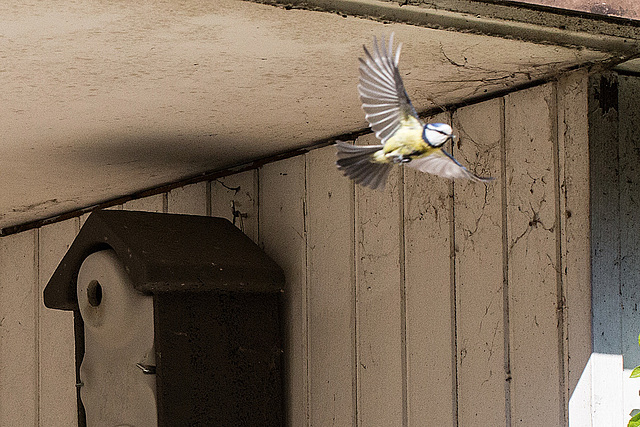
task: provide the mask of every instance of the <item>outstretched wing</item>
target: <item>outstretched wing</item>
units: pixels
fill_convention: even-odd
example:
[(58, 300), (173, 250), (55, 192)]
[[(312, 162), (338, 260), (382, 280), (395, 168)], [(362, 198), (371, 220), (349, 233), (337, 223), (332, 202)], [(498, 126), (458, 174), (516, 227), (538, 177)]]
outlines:
[(336, 163), (339, 169), (343, 174), (361, 185), (375, 189), (379, 188), (384, 189), (387, 177), (393, 165), (392, 163), (372, 163), (372, 155), (381, 148), (379, 145), (365, 146), (352, 145), (342, 141), (336, 141), (338, 159)]
[(451, 179), (469, 179), (478, 182), (491, 182), (494, 178), (478, 176), (471, 172), (463, 166), (448, 153), (443, 150), (438, 150), (427, 157), (414, 159), (405, 164), (410, 167), (414, 168), (423, 172), (432, 174)]
[(373, 42), (373, 49), (371, 53), (364, 45), (365, 58), (360, 58), (360, 81), (358, 88), (366, 118), (376, 135), (383, 143), (397, 131), (402, 121), (412, 117), (419, 121), (418, 116), (405, 90), (398, 68), (398, 62), (402, 44), (398, 44), (394, 57), (393, 50), (393, 40), (394, 36), (392, 32), (387, 45), (382, 37), (380, 48), (375, 36)]

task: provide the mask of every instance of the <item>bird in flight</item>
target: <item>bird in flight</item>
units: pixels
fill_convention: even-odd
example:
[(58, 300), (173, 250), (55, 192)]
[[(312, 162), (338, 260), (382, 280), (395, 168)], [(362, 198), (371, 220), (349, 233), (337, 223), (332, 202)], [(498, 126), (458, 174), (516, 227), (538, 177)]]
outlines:
[(458, 178), (467, 179), (478, 182), (488, 182), (494, 179), (478, 176), (467, 169), (441, 147), (455, 136), (450, 125), (443, 123), (431, 123), (425, 124), (421, 121), (406, 92), (398, 67), (401, 43), (393, 54), (393, 32), (386, 45), (383, 36), (380, 47), (376, 38), (373, 39), (373, 48), (371, 52), (364, 46), (365, 59), (359, 58), (360, 77), (358, 90), (367, 121), (381, 144), (365, 146), (359, 146), (337, 140), (337, 166), (345, 175), (359, 184), (373, 189), (384, 188), (388, 174), (394, 164), (405, 164), (420, 171), (451, 179)]

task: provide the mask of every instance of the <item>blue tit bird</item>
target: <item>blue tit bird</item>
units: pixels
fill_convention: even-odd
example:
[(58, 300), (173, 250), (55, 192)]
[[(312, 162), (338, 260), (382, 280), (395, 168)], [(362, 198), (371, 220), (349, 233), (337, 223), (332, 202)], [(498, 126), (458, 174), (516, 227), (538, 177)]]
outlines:
[(373, 189), (384, 188), (387, 177), (394, 164), (403, 164), (421, 171), (451, 179), (460, 178), (480, 182), (488, 182), (494, 179), (477, 176), (463, 166), (450, 154), (441, 147), (454, 137), (452, 129), (447, 123), (423, 123), (412, 105), (404, 86), (398, 67), (401, 43), (397, 47), (394, 56), (393, 49), (393, 34), (390, 35), (387, 45), (383, 37), (380, 46), (374, 36), (372, 53), (364, 46), (365, 59), (359, 58), (360, 77), (358, 90), (367, 121), (382, 145), (358, 146), (337, 140), (337, 166), (345, 175), (359, 184)]

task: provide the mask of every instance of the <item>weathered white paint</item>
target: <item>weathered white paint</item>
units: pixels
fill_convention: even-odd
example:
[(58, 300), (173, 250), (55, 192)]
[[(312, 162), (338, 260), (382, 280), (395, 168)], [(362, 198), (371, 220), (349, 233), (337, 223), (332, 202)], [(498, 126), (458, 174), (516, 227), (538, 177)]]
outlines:
[[(589, 358), (589, 270), (588, 185), (585, 129), (586, 73), (578, 73), (553, 83), (454, 111), (451, 121), (461, 140), (452, 150), (458, 159), (479, 173), (497, 177), (493, 184), (452, 183), (408, 169), (396, 169), (383, 193), (355, 187), (334, 168), (334, 148), (328, 147), (241, 173), (125, 203), (124, 209), (226, 216), (258, 242), (285, 270), (286, 391), (289, 426), (457, 425), (563, 425), (567, 403), (572, 416), (590, 411), (591, 385), (610, 379), (599, 373), (597, 356)], [(0, 422), (67, 427), (75, 422), (72, 316), (41, 307), (41, 289), (80, 227), (78, 218), (0, 240), (0, 327)], [(25, 384), (16, 397), (30, 403), (22, 413), (7, 407), (12, 397), (4, 378)], [(24, 367), (9, 349), (24, 356)], [(561, 300), (568, 312), (555, 313)], [(25, 311), (8, 311), (18, 303)], [(371, 143), (371, 134), (358, 142)], [(602, 404), (594, 394), (594, 408)], [(450, 117), (442, 114), (437, 120), (448, 121)]]
[(259, 242), (267, 254), (273, 258), (285, 272), (284, 334), (285, 342), (285, 398), (287, 402), (287, 423), (293, 426), (305, 426), (308, 422), (309, 412), (309, 391), (308, 362), (309, 352), (308, 329), (309, 320), (308, 315), (308, 275), (306, 263), (307, 256), (305, 220), (306, 206), (305, 158), (301, 156), (266, 165), (259, 170)]
[(220, 178), (210, 183), (211, 211), (211, 215), (228, 219), (255, 242), (258, 242), (258, 174), (255, 169), (244, 172)]
[(342, 177), (337, 168), (326, 168), (335, 162), (335, 147), (326, 147), (309, 153), (306, 157), (306, 179), (308, 184), (306, 201), (307, 211), (306, 229), (307, 233), (308, 305), (309, 377), (309, 424), (313, 426), (345, 426), (354, 424), (356, 415), (356, 349), (354, 345), (356, 337), (355, 298), (354, 274), (355, 270), (353, 237), (354, 229), (354, 188), (352, 183)]
[(564, 354), (566, 391), (569, 400), (568, 417), (570, 426), (591, 426), (591, 393), (590, 389), (591, 367), (589, 360), (592, 348), (591, 331), (591, 285), (590, 244), (589, 234), (583, 231), (590, 228), (589, 193), (590, 189), (589, 170), (589, 151), (584, 149), (588, 144), (589, 135), (588, 116), (588, 78), (585, 72), (577, 72), (559, 79), (557, 92), (558, 112), (558, 138), (560, 199), (559, 214), (561, 218), (562, 234), (561, 246), (563, 262), (562, 275), (564, 293), (563, 297), (565, 334)]
[(591, 350), (591, 328), (579, 327), (590, 323), (591, 311), (591, 288), (590, 247), (590, 236), (583, 231), (589, 228), (589, 151), (584, 149), (588, 144), (588, 80), (586, 72), (577, 72), (561, 78), (558, 84), (558, 129), (560, 189), (560, 214), (563, 226), (562, 241), (564, 295), (565, 301), (567, 341), (566, 348), (571, 355), (566, 361), (567, 365), (568, 381), (567, 385), (569, 394), (573, 391), (590, 356)]
[(41, 302), (38, 275), (38, 256), (37, 243), (38, 231), (35, 230), (7, 237), (0, 242), (0, 415), (0, 425), (14, 425), (37, 426), (39, 421), (39, 357), (38, 313)]
[[(38, 299), (37, 335), (38, 381), (38, 402), (39, 426), (77, 426), (75, 350), (73, 313), (53, 310), (45, 308), (42, 297)], [(38, 230), (38, 296), (41, 296), (47, 282), (79, 231), (79, 221), (77, 217), (67, 221), (48, 225)]]
[[(403, 325), (402, 314), (404, 280), (401, 267), (402, 193), (401, 169), (397, 168), (389, 175), (384, 191), (375, 191), (358, 186), (355, 191), (355, 210), (356, 314), (356, 335), (358, 398), (358, 421), (362, 426), (373, 425), (401, 425), (405, 416), (403, 397), (403, 379), (404, 375), (403, 356)], [(376, 137), (370, 135), (359, 139), (358, 144), (371, 144)]]
[[(408, 425), (421, 426), (426, 418), (435, 425), (455, 425), (456, 414), (455, 385), (456, 352), (453, 346), (455, 342), (455, 324), (454, 291), (451, 267), (451, 224), (452, 212), (451, 183), (409, 168), (404, 168), (404, 250), (406, 325), (406, 354)], [(447, 115), (442, 114), (433, 118), (434, 121), (449, 122)]]
[(618, 158), (619, 132), (618, 127), (618, 97), (617, 74), (608, 74), (603, 76), (594, 76), (589, 86), (589, 141), (591, 190), (590, 188), (592, 281), (592, 325), (593, 353), (591, 359), (591, 390), (592, 420), (593, 426), (620, 426), (626, 421), (623, 415), (622, 356), (622, 326), (620, 274), (620, 196)]
[(489, 185), (470, 185), (464, 181), (454, 185), (455, 196), (454, 202), (456, 299), (458, 370), (458, 425), (506, 425), (505, 391), (505, 342), (503, 278), (505, 252), (503, 246), (502, 202), (501, 153), (503, 134), (502, 118), (503, 112), (501, 98), (478, 105), (460, 109), (454, 115), (454, 130), (461, 138), (454, 151), (454, 155), (465, 164), (478, 165), (477, 174), (497, 177), (496, 181)]
[(555, 86), (548, 84), (534, 89), (511, 94), (505, 98), (505, 128), (507, 200), (508, 270), (511, 385), (511, 425), (554, 425), (563, 423), (564, 374), (560, 363), (564, 358), (559, 352), (561, 343), (558, 335), (564, 326), (558, 321), (558, 271), (560, 267), (557, 252), (559, 219), (555, 213), (558, 194), (554, 161), (556, 131)]
[(167, 195), (167, 213), (179, 213), (197, 215), (206, 215), (210, 209), (209, 205), (210, 201), (207, 196), (207, 186), (210, 184), (206, 182), (201, 182), (170, 190)]
[[(366, 126), (357, 95), (357, 57), (373, 35), (387, 35), (393, 31), (404, 44), (401, 67), (406, 86), (418, 110), (450, 104), (545, 78), (581, 65), (617, 59), (619, 52), (605, 41), (594, 50), (593, 35), (574, 24), (569, 31), (559, 29), (565, 21), (531, 23), (516, 25), (519, 9), (485, 10), (484, 18), (477, 20), (474, 13), (443, 12), (442, 28), (462, 26), (464, 31), (437, 30), (416, 25), (391, 24), (332, 13), (277, 7), (236, 0), (173, 2), (96, 2), (89, 0), (57, 0), (42, 2), (7, 0), (0, 3), (0, 14), (3, 18), (3, 89), (0, 95), (0, 181), (4, 190), (0, 205), (0, 227), (42, 218), (209, 171), (222, 169)], [(328, 6), (349, 8), (385, 21), (409, 19), (424, 14), (422, 7), (385, 2), (341, 1)], [(635, 46), (628, 38), (638, 37), (634, 25), (608, 25), (582, 17), (604, 39)], [(518, 35), (508, 39), (479, 34), (497, 25)], [(522, 41), (541, 31), (548, 36), (541, 44)], [(561, 46), (563, 34), (573, 39), (575, 47)]]
[[(628, 378), (632, 369), (640, 363), (640, 349), (637, 344), (640, 325), (638, 318), (638, 298), (640, 287), (638, 229), (638, 202), (640, 195), (640, 186), (638, 180), (639, 142), (637, 131), (639, 112), (638, 95), (640, 91), (640, 82), (637, 76), (608, 74), (593, 76), (590, 82), (588, 106), (591, 187), (590, 191), (591, 256), (593, 351), (589, 363), (591, 386), (590, 409), (592, 414), (590, 421), (593, 426), (618, 426), (627, 422), (634, 410), (640, 409), (640, 380)], [(582, 376), (579, 385), (586, 379)]]
[(640, 123), (640, 81), (637, 77), (619, 76), (619, 147), (618, 152), (620, 180), (620, 278), (622, 305), (622, 349), (624, 373), (622, 377), (624, 386), (624, 415), (626, 420), (632, 410), (640, 410), (640, 380), (628, 378), (632, 369), (640, 364), (640, 347), (637, 339), (640, 334), (640, 167), (640, 136), (638, 132), (638, 123)]

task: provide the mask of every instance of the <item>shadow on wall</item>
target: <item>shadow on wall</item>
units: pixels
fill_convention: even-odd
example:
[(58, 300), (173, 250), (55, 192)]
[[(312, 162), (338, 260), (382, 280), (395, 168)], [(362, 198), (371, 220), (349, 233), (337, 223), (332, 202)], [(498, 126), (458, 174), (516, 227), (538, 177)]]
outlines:
[[(628, 378), (634, 367), (640, 364), (640, 348), (638, 344), (640, 321), (638, 306), (640, 291), (640, 251), (640, 187), (640, 136), (636, 130), (640, 121), (640, 79), (635, 76), (607, 73), (591, 77), (589, 99), (589, 127), (591, 242), (592, 330), (593, 352), (572, 394), (569, 406), (573, 420), (587, 421), (592, 424), (575, 422), (575, 425), (626, 425), (633, 410), (640, 407), (640, 380)], [(581, 418), (576, 414), (589, 414), (593, 416)]]

